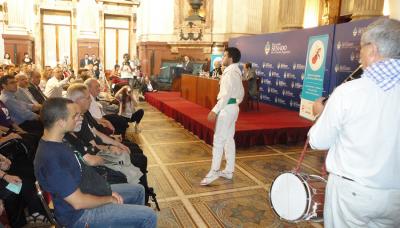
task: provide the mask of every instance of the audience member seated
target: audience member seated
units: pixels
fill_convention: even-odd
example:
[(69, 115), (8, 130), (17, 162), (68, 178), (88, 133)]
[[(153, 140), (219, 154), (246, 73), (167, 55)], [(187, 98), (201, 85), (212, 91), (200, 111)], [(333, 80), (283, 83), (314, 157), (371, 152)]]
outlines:
[(82, 123), (80, 131), (74, 133), (85, 145), (88, 148), (94, 147), (95, 154), (101, 151), (116, 153), (130, 153), (130, 160), (133, 165), (139, 168), (143, 175), (140, 179), (140, 183), (146, 188), (146, 203), (148, 202), (151, 192), (147, 182), (147, 157), (143, 153), (143, 152), (138, 145), (127, 140), (114, 139), (103, 134), (99, 131), (99, 125), (88, 111), (91, 100), (87, 87), (81, 84), (74, 84), (69, 87), (67, 95), (69, 99), (70, 99), (79, 105), (81, 113), (85, 113), (83, 117)]
[(90, 94), (91, 100), (89, 111), (94, 118), (95, 118), (98, 123), (109, 129), (111, 129), (114, 134), (122, 135), (123, 139), (125, 136), (126, 130), (129, 126), (127, 120), (121, 116), (116, 114), (111, 114), (105, 115), (103, 110), (103, 106), (96, 100), (100, 92), (100, 83), (95, 78), (91, 78), (86, 80), (84, 84), (86, 85), (88, 89)]
[(183, 71), (185, 73), (191, 74), (193, 73), (194, 65), (193, 67), (193, 62), (191, 62), (189, 57), (188, 56), (184, 56)]
[(214, 64), (214, 69), (210, 72), (210, 76), (213, 78), (220, 78), (223, 72), (222, 71), (221, 65), (221, 61), (215, 61)]
[[(152, 209), (140, 205), (144, 205), (144, 190), (142, 186), (135, 184), (118, 184), (109, 186), (102, 177), (96, 176), (94, 172), (90, 172), (90, 167), (85, 164), (80, 156), (74, 154), (73, 150), (62, 141), (66, 133), (74, 130), (80, 115), (77, 106), (67, 99), (61, 98), (53, 98), (45, 102), (43, 109), (41, 113), (41, 118), (45, 127), (44, 135), (40, 142), (35, 160), (35, 174), (43, 189), (52, 195), (55, 208), (55, 215), (61, 225), (71, 227), (156, 227), (156, 216)], [(87, 93), (84, 99), (87, 99), (90, 103), (90, 95)]]
[(42, 124), (40, 123), (38, 114), (33, 112), (40, 110), (41, 105), (33, 105), (16, 99), (15, 94), (17, 90), (17, 83), (14, 76), (4, 76), (0, 78), (0, 85), (2, 89), (1, 96), (0, 94), (0, 99), (5, 105), (9, 111), (12, 121), (19, 125), (23, 130), (40, 135), (42, 134), (43, 130)]
[[(89, 112), (89, 108), (91, 103), (91, 99), (90, 94), (87, 88), (84, 84), (73, 84), (68, 88), (67, 93), (67, 97), (76, 103), (80, 106), (80, 110), (84, 115), (83, 123), (81, 131), (76, 134), (86, 142), (89, 142), (98, 144), (100, 150), (103, 149), (109, 149), (108, 146), (109, 144), (112, 148), (122, 152), (129, 152), (129, 148), (124, 145), (120, 142), (108, 136), (103, 133), (98, 129), (100, 125)], [(85, 131), (88, 127), (89, 131)], [(108, 145), (104, 147), (103, 145)]]
[[(32, 134), (27, 132), (22, 129), (12, 121), (9, 115), (9, 111), (0, 100), (0, 136), (1, 134), (0, 143), (0, 152), (4, 155), (8, 157), (14, 153), (15, 149), (12, 147), (12, 143), (4, 144), (3, 146), (3, 142), (6, 142), (13, 139), (13, 142), (17, 142), (24, 145), (18, 145), (18, 147), (22, 147), (22, 149), (27, 149), (23, 151), (28, 157), (29, 159), (33, 160), (36, 150), (39, 139), (39, 135)], [(9, 146), (13, 148), (10, 149)]]
[(116, 64), (114, 67), (114, 70), (113, 70), (109, 79), (111, 80), (111, 88), (114, 94), (122, 88), (123, 86), (128, 85), (128, 81), (123, 79), (121, 79), (120, 65)]
[(32, 95), (29, 91), (29, 88), (28, 90), (29, 83), (27, 75), (24, 73), (20, 73), (18, 74), (17, 74), (15, 78), (16, 78), (18, 86), (17, 92), (15, 93), (16, 99), (32, 105), (36, 105), (40, 107), (41, 109), (41, 105), (38, 102)]
[(252, 69), (252, 64), (249, 62), (244, 65), (243, 72), (242, 80), (247, 80), (248, 82), (248, 92), (251, 99), (256, 100), (257, 100), (259, 96), (257, 81), (257, 76), (254, 69)]
[(139, 124), (144, 115), (144, 111), (145, 110), (141, 109), (136, 110), (136, 106), (138, 105), (138, 101), (132, 90), (129, 86), (124, 86), (122, 89), (117, 92), (115, 96), (120, 102), (120, 104), (119, 115), (124, 117), (126, 121), (131, 122), (135, 122), (135, 132), (138, 133), (140, 132)]
[(45, 68), (42, 72), (42, 77), (40, 81), (39, 86), (42, 92), (45, 91), (45, 88), (48, 80), (52, 77), (53, 71), (51, 67), (49, 66), (45, 66)]
[(157, 92), (157, 91), (153, 86), (151, 81), (147, 75), (145, 78), (144, 76), (144, 81), (140, 89), (140, 93), (144, 95), (145, 93), (150, 92)]
[(63, 79), (62, 69), (58, 66), (54, 68), (53, 73), (53, 77), (52, 77), (47, 81), (44, 94), (49, 98), (54, 97), (62, 97), (63, 90), (63, 86), (67, 84), (69, 80), (69, 77)]
[[(47, 221), (44, 210), (39, 199), (36, 194), (36, 190), (34, 184), (35, 181), (32, 163), (26, 165), (30, 166), (25, 168), (30, 170), (29, 172), (19, 173), (15, 169), (15, 164), (11, 161), (2, 155), (0, 155), (0, 197), (4, 202), (5, 208), (11, 227), (21, 227), (26, 226), (27, 222), (32, 223), (40, 222), (41, 223), (46, 223)], [(6, 188), (6, 186), (13, 186), (13, 189), (17, 189), (21, 186), (20, 190), (12, 191)], [(27, 208), (29, 213), (28, 217), (25, 217), (25, 208)], [(20, 166), (25, 164), (19, 164)]]
[(44, 94), (40, 88), (41, 76), (41, 74), (37, 71), (32, 71), (28, 88), (29, 91), (34, 98), (39, 104), (43, 104), (44, 102), (47, 98)]

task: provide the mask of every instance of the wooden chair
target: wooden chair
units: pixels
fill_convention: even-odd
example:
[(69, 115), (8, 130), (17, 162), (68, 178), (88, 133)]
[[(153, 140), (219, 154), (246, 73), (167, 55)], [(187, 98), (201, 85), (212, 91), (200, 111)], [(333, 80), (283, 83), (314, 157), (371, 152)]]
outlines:
[(254, 101), (256, 104), (256, 110), (259, 111), (259, 107), (260, 93), (259, 88), (261, 84), (261, 78), (259, 77), (258, 76), (256, 80), (257, 88), (257, 96), (256, 98), (252, 97), (251, 98), (250, 94), (248, 99), (249, 109), (254, 109)]
[(57, 228), (62, 228), (62, 227), (56, 220), (54, 214), (54, 209), (50, 209), (49, 205), (50, 201), (51, 201), (50, 196), (47, 192), (42, 191), (39, 183), (36, 180), (35, 184), (37, 192), (37, 196), (38, 196), (40, 200), (48, 218), (51, 224), (55, 226)]

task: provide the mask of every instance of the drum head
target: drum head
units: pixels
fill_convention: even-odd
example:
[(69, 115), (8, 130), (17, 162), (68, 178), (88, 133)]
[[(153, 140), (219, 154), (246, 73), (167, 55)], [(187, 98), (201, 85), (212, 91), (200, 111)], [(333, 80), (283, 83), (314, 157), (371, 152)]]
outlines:
[(273, 208), (278, 215), (282, 218), (289, 221), (293, 221), (301, 219), (305, 212), (307, 208), (308, 203), (307, 196), (307, 191), (305, 186), (302, 181), (299, 177), (292, 173), (283, 173), (276, 178), (273, 183), (270, 190), (270, 201)]

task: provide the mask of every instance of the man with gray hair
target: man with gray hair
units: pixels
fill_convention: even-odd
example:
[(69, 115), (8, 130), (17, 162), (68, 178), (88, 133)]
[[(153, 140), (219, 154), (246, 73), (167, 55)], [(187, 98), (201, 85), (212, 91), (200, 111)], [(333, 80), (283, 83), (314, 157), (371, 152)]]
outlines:
[(319, 99), (314, 106), (314, 112), (321, 115), (309, 132), (310, 144), (312, 148), (323, 150), (329, 149), (326, 164), (329, 175), (325, 196), (324, 219), (324, 227), (400, 227), (400, 176), (397, 171), (400, 164), (400, 67), (400, 21), (385, 19), (380, 19), (367, 27), (361, 38), (360, 61), (364, 70), (362, 77), (337, 87), (324, 108)]

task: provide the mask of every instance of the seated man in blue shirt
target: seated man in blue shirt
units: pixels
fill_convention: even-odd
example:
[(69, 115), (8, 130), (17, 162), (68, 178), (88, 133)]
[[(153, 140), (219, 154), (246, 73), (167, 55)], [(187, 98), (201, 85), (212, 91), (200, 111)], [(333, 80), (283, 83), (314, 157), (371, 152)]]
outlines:
[(17, 86), (17, 82), (14, 76), (7, 75), (0, 78), (0, 86), (2, 90), (0, 97), (0, 100), (3, 102), (10, 112), (11, 119), (17, 124), (24, 130), (28, 132), (37, 134), (41, 136), (43, 129), (42, 125), (39, 120), (39, 115), (34, 112), (40, 111), (41, 105), (39, 104), (30, 104), (23, 101), (17, 99), (16, 96)]
[[(64, 134), (73, 130), (80, 116), (79, 107), (70, 100), (63, 98), (51, 98), (45, 102), (41, 114), (41, 118), (45, 129), (44, 134), (39, 144), (34, 164), (36, 177), (43, 189), (52, 195), (55, 206), (55, 214), (58, 222), (68, 227), (156, 227), (156, 216), (154, 212), (151, 208), (143, 206), (144, 202), (144, 190), (141, 185), (133, 184), (121, 184), (111, 185), (112, 195), (104, 196), (98, 196), (81, 192), (80, 186), (82, 179), (82, 167), (85, 168), (85, 165), (78, 161), (82, 158), (77, 158), (71, 148), (62, 141)], [(93, 188), (99, 188), (102, 186), (93, 186)]]

